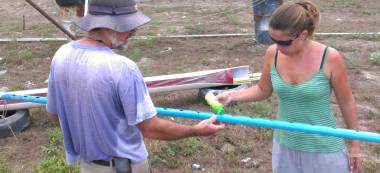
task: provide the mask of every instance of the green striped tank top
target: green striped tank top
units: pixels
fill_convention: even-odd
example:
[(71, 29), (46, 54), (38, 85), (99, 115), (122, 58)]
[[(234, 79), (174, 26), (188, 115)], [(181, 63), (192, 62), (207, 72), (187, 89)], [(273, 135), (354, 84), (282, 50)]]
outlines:
[[(329, 79), (326, 78), (323, 68), (328, 48), (327, 46), (324, 51), (319, 71), (309, 79), (299, 84), (290, 84), (283, 81), (280, 76), (276, 68), (278, 55), (278, 49), (275, 56), (275, 60), (270, 72), (273, 90), (278, 96), (278, 111), (277, 120), (281, 120), (291, 122), (304, 123), (314, 125), (326, 126), (334, 128), (336, 127), (336, 122), (335, 117), (331, 109), (330, 102), (332, 88)], [(345, 147), (344, 140), (340, 138), (334, 137), (323, 136), (315, 134), (309, 134), (301, 132), (295, 132), (276, 129), (274, 132), (274, 136), (277, 141), (291, 149), (309, 152), (336, 152), (341, 150)]]

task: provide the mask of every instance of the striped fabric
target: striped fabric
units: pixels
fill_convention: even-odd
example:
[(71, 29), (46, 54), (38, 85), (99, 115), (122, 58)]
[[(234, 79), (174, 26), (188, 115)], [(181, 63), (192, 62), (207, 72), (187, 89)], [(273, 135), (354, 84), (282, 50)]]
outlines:
[[(326, 126), (336, 128), (336, 121), (330, 105), (331, 89), (330, 81), (326, 78), (323, 69), (324, 60), (327, 49), (326, 47), (321, 64), (320, 71), (306, 81), (298, 84), (290, 84), (283, 81), (278, 72), (275, 65), (277, 62), (277, 54), (276, 52), (275, 63), (272, 67), (271, 72), (271, 79), (274, 92), (277, 93), (279, 103), (277, 119), (290, 122), (304, 123), (314, 125)], [(278, 130), (276, 129), (274, 133), (275, 139), (280, 143), (292, 149), (308, 152), (336, 152), (341, 150), (345, 147), (343, 139), (335, 137), (330, 137), (313, 134), (309, 134), (301, 132), (292, 132), (284, 130)]]

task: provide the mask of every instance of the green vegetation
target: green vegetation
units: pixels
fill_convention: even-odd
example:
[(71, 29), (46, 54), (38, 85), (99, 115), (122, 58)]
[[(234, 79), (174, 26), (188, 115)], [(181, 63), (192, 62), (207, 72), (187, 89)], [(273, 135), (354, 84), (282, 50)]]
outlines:
[(359, 63), (357, 61), (350, 59), (345, 59), (345, 63), (346, 63), (348, 69), (360, 69)]
[(161, 21), (157, 19), (154, 19), (150, 21), (149, 24), (156, 26), (161, 25)]
[(41, 37), (48, 37), (52, 35), (58, 33), (56, 32), (61, 32), (58, 29), (51, 24), (49, 23), (45, 24), (41, 24), (32, 26), (31, 27), (27, 29), (33, 32), (31, 33)]
[(3, 23), (2, 24), (1, 26), (0, 24), (0, 33), (5, 33), (10, 34), (11, 37), (14, 37), (16, 32), (22, 32), (23, 28), (21, 27), (23, 27), (21, 22), (19, 22), (23, 19), (16, 19), (11, 22)]
[(375, 145), (374, 150), (375, 153), (379, 155), (380, 155), (380, 145)]
[(42, 58), (51, 57), (55, 54), (56, 50), (64, 43), (60, 42), (51, 42), (31, 43), (23, 43), (11, 42), (7, 44), (6, 44), (4, 49), (8, 50), (2, 54), (4, 55), (1, 56), (9, 57), (13, 57), (8, 59), (7, 58), (7, 62), (18, 65), (23, 62), (21, 61), (26, 61), (38, 58)]
[(234, 10), (230, 9), (226, 9), (222, 14), (224, 18), (225, 17), (227, 20), (227, 22), (233, 25), (240, 25), (242, 24), (240, 20), (241, 20), (236, 13), (238, 12), (235, 8)]
[(376, 65), (380, 65), (380, 52), (375, 52), (370, 55), (370, 59), (371, 63)]
[[(240, 102), (232, 106), (232, 113), (233, 111), (235, 115), (251, 115), (257, 118), (268, 118), (272, 113), (273, 115), (273, 106), (270, 102), (272, 101), (268, 100), (264, 100), (266, 101), (254, 102), (248, 102), (244, 103)], [(259, 127), (259, 133), (260, 140), (266, 141), (270, 141), (272, 138), (273, 133), (273, 129), (267, 128)], [(229, 112), (228, 110), (225, 112)]]
[(70, 166), (66, 164), (64, 151), (63, 144), (63, 136), (60, 129), (57, 127), (54, 128), (49, 130), (48, 133), (48, 140), (49, 144), (46, 146), (42, 146), (41, 148), (42, 152), (46, 153), (47, 157), (44, 159), (37, 162), (38, 163), (32, 166), (32, 171), (36, 173), (53, 173), (51, 172), (58, 173), (78, 173), (79, 171), (79, 164), (73, 165), (75, 166)]
[(79, 171), (78, 167), (72, 166), (67, 165), (65, 160), (64, 156), (52, 156), (54, 157), (50, 157), (41, 161), (39, 161), (39, 163), (32, 168), (34, 172), (39, 173), (79, 173)]
[(192, 155), (199, 150), (203, 148), (203, 144), (200, 140), (200, 139), (194, 137), (192, 138), (187, 138), (182, 140), (169, 142), (164, 145), (157, 144), (157, 146), (151, 149), (150, 152), (152, 153), (150, 157), (151, 157), (152, 164), (161, 164), (166, 166), (170, 168), (176, 168), (182, 165), (183, 157), (188, 157)]
[(251, 143), (245, 143), (247, 144), (242, 144), (240, 147), (240, 152), (243, 154), (248, 153), (253, 151), (253, 147)]
[(204, 33), (204, 28), (202, 28), (202, 26), (198, 24), (194, 24), (196, 25), (186, 26), (186, 30), (187, 29), (189, 30), (189, 34), (200, 34)]
[(355, 95), (355, 97), (356, 101), (361, 102), (366, 102), (364, 101), (371, 102), (369, 101), (373, 100), (370, 96), (364, 95)]
[(380, 165), (375, 162), (376, 161), (369, 160), (365, 160), (363, 163), (363, 172), (368, 173), (375, 173), (380, 169)]
[(226, 16), (228, 22), (234, 25), (240, 25), (241, 24), (240, 19), (239, 17), (233, 14), (227, 13)]
[(378, 34), (371, 34), (359, 33), (361, 34), (356, 34), (351, 37), (354, 39), (360, 39), (372, 41), (380, 41), (380, 35)]
[[(128, 45), (130, 49), (128, 51), (125, 55), (126, 56), (130, 59), (136, 62), (137, 62), (142, 58), (143, 54), (141, 50), (141, 48), (152, 48), (158, 44), (160, 40), (152, 38), (147, 38), (149, 39), (138, 39), (130, 40)], [(131, 48), (132, 47), (134, 48)]]
[(225, 151), (223, 155), (224, 160), (229, 161), (233, 161), (238, 159), (236, 158), (237, 156), (234, 151)]
[(240, 103), (233, 105), (232, 109), (235, 114), (248, 115), (252, 115), (260, 117), (265, 117), (273, 113), (272, 106), (268, 101), (262, 101), (260, 102), (256, 102)]
[(8, 167), (7, 166), (3, 161), (1, 158), (0, 163), (0, 173), (6, 173), (8, 171)]
[(137, 62), (141, 59), (142, 55), (142, 53), (140, 49), (138, 48), (133, 48), (132, 50), (127, 53), (127, 57), (132, 60), (136, 62)]
[(273, 133), (273, 129), (271, 128), (267, 128), (261, 127), (259, 128), (260, 134), (259, 132), (260, 136), (260, 139), (266, 141), (271, 141), (272, 139)]
[(139, 35), (150, 36), (156, 36), (160, 34), (160, 31), (158, 26), (151, 26), (151, 27), (144, 29), (140, 31), (139, 30)]
[(171, 27), (170, 27), (166, 30), (170, 33), (177, 33), (177, 28), (173, 26)]
[(362, 15), (365, 16), (369, 16), (373, 14), (369, 11), (365, 10), (366, 11), (362, 11)]
[(157, 39), (151, 38), (147, 38), (149, 39), (140, 39), (132, 40), (129, 42), (132, 47), (138, 47), (138, 46), (151, 48), (155, 46), (159, 43), (159, 40)]
[[(167, 12), (177, 11), (180, 10), (178, 7), (155, 7), (154, 10), (156, 13), (160, 13)], [(181, 9), (181, 10), (185, 10), (186, 9)]]

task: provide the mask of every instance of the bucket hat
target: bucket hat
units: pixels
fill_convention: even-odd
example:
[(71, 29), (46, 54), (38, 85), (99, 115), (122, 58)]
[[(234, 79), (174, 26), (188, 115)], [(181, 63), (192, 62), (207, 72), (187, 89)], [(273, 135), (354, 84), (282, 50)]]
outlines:
[(88, 14), (81, 18), (74, 23), (80, 28), (86, 31), (90, 31), (97, 28), (107, 28), (119, 32), (127, 32), (135, 29), (149, 22), (150, 18), (145, 15), (141, 12), (137, 10), (135, 0), (89, 0), (88, 9)]

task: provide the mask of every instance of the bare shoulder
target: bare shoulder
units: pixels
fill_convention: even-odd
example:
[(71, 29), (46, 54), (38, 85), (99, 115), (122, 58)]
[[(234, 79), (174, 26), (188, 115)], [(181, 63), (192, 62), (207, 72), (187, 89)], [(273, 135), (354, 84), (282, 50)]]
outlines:
[(344, 61), (343, 57), (340, 52), (335, 49), (336, 48), (329, 47), (327, 57), (328, 55), (327, 61), (327, 65), (328, 65), (333, 68), (335, 67), (344, 65)]
[(277, 50), (277, 46), (274, 44), (270, 46), (269, 46), (266, 51), (264, 58), (264, 61), (267, 63), (272, 64), (274, 60), (274, 56), (275, 56)]
[(340, 52), (333, 48), (329, 47), (326, 59), (325, 66), (325, 72), (327, 76), (327, 77), (331, 79), (331, 76), (338, 73), (344, 72), (346, 67), (345, 68), (344, 59)]

